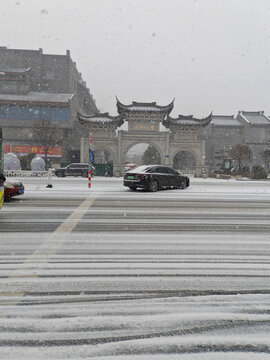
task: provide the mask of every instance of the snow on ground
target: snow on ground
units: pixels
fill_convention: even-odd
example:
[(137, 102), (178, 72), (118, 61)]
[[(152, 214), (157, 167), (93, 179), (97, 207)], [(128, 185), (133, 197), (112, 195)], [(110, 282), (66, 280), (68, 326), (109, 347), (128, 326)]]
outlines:
[[(147, 233), (140, 232), (104, 233), (73, 232), (64, 236), (42, 233), (0, 233), (0, 360), (46, 359), (141, 360), (266, 360), (270, 359), (270, 237), (269, 233), (255, 233), (214, 232)], [(1, 210), (10, 215), (16, 206), (21, 212), (40, 211), (40, 207), (27, 205), (31, 199), (83, 199), (90, 197), (112, 201), (110, 208), (88, 208), (89, 218), (79, 220), (88, 224), (99, 219), (90, 216), (102, 216), (105, 222), (117, 221), (125, 223), (125, 218), (144, 222), (137, 216), (151, 212), (157, 217), (153, 221), (162, 222), (162, 215), (176, 215), (175, 221), (188, 210), (180, 208), (170, 208), (170, 200), (192, 199), (195, 203), (194, 208), (189, 208), (188, 220), (207, 222), (212, 209), (195, 208), (202, 201), (242, 202), (246, 200), (259, 204), (252, 219), (253, 209), (248, 206), (240, 208), (213, 208), (212, 215), (224, 216), (231, 212), (232, 218), (221, 220), (225, 223), (239, 216), (260, 226), (269, 222), (270, 183), (266, 181), (249, 182), (245, 181), (210, 179), (192, 179), (190, 188), (183, 190), (171, 190), (154, 193), (132, 192), (122, 186), (122, 179), (97, 177), (92, 180), (93, 188), (87, 189), (87, 179), (77, 178), (63, 179), (53, 178), (53, 189), (47, 189), (40, 185), (27, 185), (24, 197)], [(165, 209), (117, 209), (112, 205), (117, 198), (130, 201), (143, 198), (147, 201), (161, 199), (168, 203)], [(59, 214), (65, 219), (70, 211), (59, 204)], [(56, 209), (47, 201), (44, 213)], [(105, 214), (114, 215), (115, 219), (105, 218)], [(205, 218), (198, 218), (203, 211)], [(70, 205), (73, 211), (78, 205)]]
[(55, 360), (64, 359), (74, 360), (86, 358), (93, 360), (180, 360), (249, 360), (270, 360), (270, 355), (253, 352), (248, 353), (248, 352), (243, 353), (239, 352), (229, 352), (220, 353), (209, 351), (206, 353), (192, 354), (160, 354), (150, 355), (146, 353), (138, 355), (127, 355), (105, 356), (97, 356), (99, 357), (88, 355), (84, 356), (88, 347), (86, 345), (82, 357), (79, 350), (71, 349), (69, 348), (60, 352), (58, 348), (55, 348), (46, 354), (42, 354), (42, 350), (38, 349), (26, 350), (26, 354), (22, 354), (21, 350), (14, 350), (13, 354), (9, 357), (10, 353), (14, 349), (7, 348), (3, 348), (2, 355), (4, 359), (17, 360), (24, 360), (28, 359), (45, 360), (51, 359)]
[[(185, 197), (187, 192), (189, 197), (192, 196), (198, 196), (200, 193), (200, 197), (209, 196), (221, 196), (229, 194), (234, 195), (245, 196), (246, 194), (258, 196), (263, 195), (270, 195), (270, 180), (266, 181), (241, 181), (233, 179), (228, 180), (211, 178), (206, 179), (196, 178), (191, 178), (191, 186), (183, 191), (173, 189), (171, 190), (160, 191), (157, 193), (152, 193), (144, 192), (144, 196), (149, 197), (157, 196), (161, 198), (169, 198), (177, 196), (181, 197)], [(31, 193), (31, 196), (40, 195), (52, 196), (59, 195), (65, 195), (69, 192), (69, 196), (85, 196), (89, 194), (89, 196), (95, 195), (100, 196), (126, 196), (131, 194), (130, 190), (126, 187), (123, 186), (123, 179), (113, 177), (109, 178), (103, 177), (94, 177), (92, 180), (92, 185), (90, 190), (88, 187), (88, 179), (78, 177), (66, 178), (61, 178), (53, 177), (53, 189), (47, 188), (43, 185), (26, 184), (26, 195)], [(132, 193), (132, 197), (140, 196), (141, 190)]]

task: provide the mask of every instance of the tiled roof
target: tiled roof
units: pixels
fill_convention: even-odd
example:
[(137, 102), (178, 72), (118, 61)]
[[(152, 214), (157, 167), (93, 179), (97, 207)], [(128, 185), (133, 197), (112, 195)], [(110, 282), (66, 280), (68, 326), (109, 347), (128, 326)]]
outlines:
[(26, 103), (24, 102), (31, 103), (68, 103), (70, 99), (71, 100), (74, 95), (75, 94), (60, 93), (56, 93), (36, 92), (30, 92), (27, 94), (20, 95), (10, 94), (0, 94), (0, 102), (11, 103)]
[(231, 116), (217, 115), (213, 115), (212, 118), (211, 124), (212, 124), (215, 126), (232, 126), (241, 127), (242, 125), (240, 121), (232, 115)]
[(124, 121), (123, 120), (120, 116), (114, 116), (116, 117), (111, 116), (107, 113), (101, 113), (89, 115), (84, 115), (78, 112), (77, 115), (78, 120), (84, 125), (88, 125), (96, 127), (103, 127), (103, 125), (116, 127), (116, 128), (122, 125)]
[(186, 116), (182, 115), (179, 115), (178, 118), (173, 118), (169, 116), (164, 120), (163, 120), (162, 124), (166, 127), (170, 128), (171, 127), (203, 127), (207, 125), (211, 122), (212, 116), (212, 112), (208, 117), (200, 119), (194, 118), (193, 115)]
[(136, 112), (156, 112), (160, 113), (169, 114), (172, 110), (174, 106), (174, 101), (173, 101), (169, 104), (165, 106), (161, 106), (156, 104), (156, 102), (145, 103), (133, 101), (131, 105), (126, 105), (122, 104), (117, 98), (117, 105), (118, 113), (129, 112), (133, 111)]
[(240, 111), (238, 115), (247, 123), (253, 125), (270, 125), (270, 118), (265, 115), (263, 111), (253, 112)]

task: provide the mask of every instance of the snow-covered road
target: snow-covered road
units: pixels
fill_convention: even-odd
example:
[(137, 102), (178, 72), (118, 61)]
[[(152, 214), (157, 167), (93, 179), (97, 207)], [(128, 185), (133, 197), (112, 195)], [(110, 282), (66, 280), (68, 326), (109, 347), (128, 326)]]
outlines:
[(0, 213), (0, 359), (105, 359), (188, 360), (195, 359), (270, 359), (270, 182), (245, 182), (194, 178), (189, 189), (161, 191), (154, 194), (140, 191), (132, 192), (122, 187), (121, 179), (93, 178), (93, 189), (88, 190), (86, 179), (54, 179), (53, 190), (33, 185), (27, 187), (23, 197), (5, 205)]

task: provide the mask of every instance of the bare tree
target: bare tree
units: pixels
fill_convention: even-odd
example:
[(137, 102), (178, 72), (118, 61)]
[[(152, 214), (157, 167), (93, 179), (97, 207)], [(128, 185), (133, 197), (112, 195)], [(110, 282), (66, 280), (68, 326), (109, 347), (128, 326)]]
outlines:
[(149, 145), (142, 155), (142, 158), (143, 164), (149, 165), (147, 164), (160, 164), (160, 157), (159, 153), (154, 146), (150, 145)]
[(229, 155), (232, 159), (237, 161), (238, 163), (238, 171), (241, 171), (243, 166), (243, 162), (246, 161), (251, 161), (252, 157), (252, 152), (250, 148), (246, 145), (242, 144), (235, 144), (237, 145), (233, 145), (229, 151)]
[(215, 151), (215, 155), (216, 165), (218, 169), (220, 169), (224, 170), (224, 164), (226, 159), (228, 159), (228, 150), (222, 149), (220, 149)]
[(33, 128), (33, 136), (38, 145), (41, 146), (44, 153), (44, 159), (46, 167), (47, 170), (48, 168), (48, 155), (50, 147), (55, 146), (62, 144), (62, 132), (58, 125), (50, 120), (42, 119), (34, 123)]

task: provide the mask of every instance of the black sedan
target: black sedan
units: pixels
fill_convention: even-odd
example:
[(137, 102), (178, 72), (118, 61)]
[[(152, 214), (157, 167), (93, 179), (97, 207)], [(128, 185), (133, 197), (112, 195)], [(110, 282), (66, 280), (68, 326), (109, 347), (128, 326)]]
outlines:
[(188, 177), (180, 174), (175, 170), (165, 166), (159, 165), (144, 165), (128, 171), (124, 174), (123, 185), (128, 187), (132, 190), (136, 190), (138, 188), (142, 188), (154, 192), (162, 188), (175, 188), (184, 189), (189, 186), (190, 182)]

